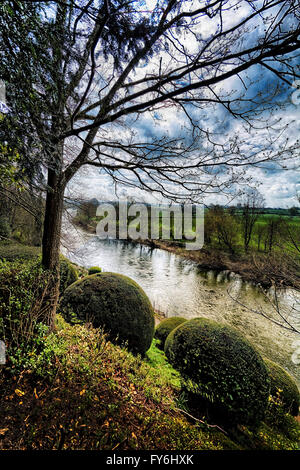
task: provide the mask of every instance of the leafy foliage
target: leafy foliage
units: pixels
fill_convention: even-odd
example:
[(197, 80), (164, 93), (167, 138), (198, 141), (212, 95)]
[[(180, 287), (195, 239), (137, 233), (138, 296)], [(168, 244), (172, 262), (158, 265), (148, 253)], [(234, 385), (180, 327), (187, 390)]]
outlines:
[(159, 346), (163, 349), (168, 335), (178, 326), (184, 322), (188, 320), (187, 319), (180, 317), (171, 317), (162, 321), (156, 328), (155, 332), (155, 336), (159, 341)]
[(91, 275), (102, 272), (102, 269), (101, 268), (97, 266), (92, 266), (94, 267), (90, 267), (88, 271), (88, 274)]
[[(181, 385), (179, 372), (172, 367), (168, 361), (164, 353), (160, 347), (159, 340), (154, 338), (151, 345), (150, 349), (147, 351), (145, 359), (148, 364), (157, 372), (159, 372), (161, 380), (166, 383), (171, 384), (174, 389), (180, 390), (180, 385)], [(157, 382), (157, 377), (155, 379)]]
[(43, 270), (40, 264), (36, 261), (26, 262), (22, 261), (6, 262), (0, 261), (0, 338), (5, 342), (7, 349), (10, 362), (13, 367), (25, 367), (29, 357), (38, 353), (42, 344), (49, 322), (47, 304), (48, 286), (51, 275), (49, 272)]
[(0, 237), (8, 238), (9, 237), (11, 233), (11, 229), (7, 218), (2, 216), (1, 218), (0, 216)]
[[(38, 260), (41, 255), (41, 251), (40, 247), (36, 247), (18, 244), (0, 244), (0, 259), (12, 262), (16, 260)], [(60, 291), (61, 293), (70, 285), (75, 282), (78, 278), (78, 273), (75, 267), (64, 256), (60, 255)]]
[[(17, 165), (20, 160), (20, 154), (15, 150), (4, 144), (0, 142), (0, 176), (1, 186), (6, 186), (18, 182), (19, 180)], [(0, 122), (2, 126), (3, 121), (0, 114)]]
[(297, 385), (292, 377), (282, 367), (275, 363), (267, 359), (264, 359), (269, 375), (271, 383), (271, 387), (270, 391), (271, 397), (271, 404), (279, 402), (282, 406), (284, 411), (289, 413), (294, 416), (298, 416), (300, 401), (300, 394)]
[(96, 327), (104, 327), (109, 333), (109, 337), (119, 343), (127, 343), (130, 350), (136, 353), (144, 354), (150, 348), (154, 333), (154, 314), (150, 301), (140, 286), (128, 277), (118, 274), (105, 272), (92, 275), (79, 280), (67, 288), (62, 298), (60, 307), (64, 316), (68, 321), (72, 321), (74, 315), (80, 320), (86, 322), (90, 322)]
[(165, 348), (166, 355), (171, 363), (182, 375), (186, 389), (197, 397), (199, 404), (206, 403), (212, 410), (216, 410), (226, 419), (233, 423), (246, 423), (255, 424), (263, 419), (267, 407), (269, 394), (269, 382), (268, 373), (263, 361), (260, 356), (248, 341), (235, 329), (204, 318), (197, 318), (181, 324), (171, 332), (166, 341)]

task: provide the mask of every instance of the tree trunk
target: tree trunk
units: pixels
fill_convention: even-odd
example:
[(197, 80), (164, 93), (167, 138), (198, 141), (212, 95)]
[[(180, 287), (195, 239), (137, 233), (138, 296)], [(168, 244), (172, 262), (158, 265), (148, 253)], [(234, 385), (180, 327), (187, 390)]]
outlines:
[(54, 329), (54, 323), (58, 301), (59, 293), (59, 285), (60, 281), (59, 276), (59, 266), (60, 244), (62, 220), (64, 191), (65, 187), (55, 170), (49, 169), (48, 172), (48, 188), (46, 200), (42, 248), (42, 264), (44, 268), (51, 271), (52, 275), (49, 284), (49, 295), (47, 299), (48, 305), (46, 322)]

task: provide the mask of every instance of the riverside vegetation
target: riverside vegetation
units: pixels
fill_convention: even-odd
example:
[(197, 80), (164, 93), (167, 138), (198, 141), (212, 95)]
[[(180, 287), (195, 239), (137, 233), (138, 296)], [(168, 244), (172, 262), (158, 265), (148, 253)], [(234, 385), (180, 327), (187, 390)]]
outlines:
[[(264, 288), (268, 288), (273, 285), (282, 286), (300, 287), (300, 274), (298, 261), (300, 241), (300, 220), (298, 208), (282, 209), (264, 209), (247, 205), (227, 208), (216, 205), (205, 209), (205, 218), (204, 245), (201, 250), (186, 250), (186, 239), (179, 240), (174, 238), (174, 215), (170, 214), (170, 239), (140, 239), (130, 241), (166, 250), (192, 260), (203, 270), (211, 269), (218, 271), (228, 270), (239, 274), (243, 280), (259, 284)], [(73, 221), (78, 226), (91, 233), (96, 233), (96, 227), (101, 218), (96, 216), (98, 201), (92, 200), (79, 203)], [(151, 233), (153, 220), (151, 220), (150, 207), (148, 205), (148, 232)], [(165, 222), (160, 218), (159, 223), (159, 233), (168, 228)], [(119, 222), (118, 203), (110, 203), (115, 205), (116, 210), (117, 238)], [(135, 216), (128, 216), (128, 224), (135, 222)], [(195, 227), (195, 215), (193, 211), (193, 230)], [(131, 203), (127, 203), (129, 208)]]
[[(298, 142), (285, 136), (285, 124), (269, 125), (274, 110), (290, 111), (278, 91), (291, 73), (291, 61), (300, 50), (297, 2), (270, 0), (257, 9), (249, 3), (203, 2), (186, 10), (185, 6), (194, 2), (157, 1), (154, 8), (145, 11), (144, 2), (99, 1), (61, 2), (5, 0), (0, 3), (1, 94), (0, 159), (1, 202), (0, 207), (0, 238), (42, 247), (42, 251), (18, 246), (3, 245), (0, 266), (0, 319), (1, 337), (7, 348), (7, 362), (1, 365), (0, 448), (5, 449), (234, 449), (298, 448), (299, 428), (292, 414), (298, 406), (298, 396), (292, 388), (286, 392), (291, 380), (275, 368), (270, 372), (252, 347), (231, 330), (220, 333), (221, 326), (210, 325), (218, 331), (218, 344), (228, 359), (237, 346), (242, 355), (243, 370), (250, 373), (258, 389), (264, 377), (265, 390), (257, 397), (260, 421), (254, 422), (248, 398), (247, 378), (231, 369), (219, 376), (220, 356), (214, 350), (214, 368), (209, 368), (197, 344), (189, 353), (194, 365), (204, 367), (199, 376), (193, 376), (177, 355), (180, 333), (195, 336), (190, 321), (177, 326), (166, 338), (166, 356), (153, 339), (153, 312), (143, 293), (127, 279), (116, 279), (115, 274), (90, 273), (60, 257), (66, 189), (83, 168), (96, 167), (106, 174), (112, 184), (154, 192), (170, 199), (231, 192), (240, 183), (244, 186), (252, 181), (244, 171), (269, 163), (292, 169), (299, 150)], [(268, 226), (267, 237), (258, 234), (258, 253), (261, 245), (272, 262), (260, 269), (261, 259), (255, 265), (262, 282), (294, 285), (298, 277), (292, 263), (293, 256), (286, 260), (274, 244), (278, 225), (272, 220)], [(228, 262), (238, 264), (235, 216), (218, 209), (213, 218), (213, 242), (229, 250)], [(144, 142), (138, 117), (142, 113), (158, 121), (167, 118), (163, 110), (172, 100), (179, 132), (170, 136), (164, 125)], [(243, 220), (243, 247), (248, 274), (253, 220), (251, 209)], [(224, 106), (243, 128), (225, 129), (219, 118), (219, 105)], [(267, 85), (249, 94), (250, 86), (261, 78), (252, 67), (263, 70), (271, 59), (276, 68), (268, 67)], [(232, 95), (221, 91), (226, 80), (240, 77), (246, 91)], [(188, 101), (200, 108), (199, 120), (211, 112), (213, 126), (202, 129), (192, 115)], [(211, 375), (217, 382), (224, 381), (226, 396), (208, 390)], [(299, 247), (294, 228), (284, 226), (292, 252)], [(144, 329), (140, 345), (128, 334), (133, 328)], [(99, 303), (99, 308), (86, 312), (85, 303), (75, 299), (83, 295), (92, 308)], [(145, 79), (135, 80), (141, 66), (146, 66)], [(249, 357), (256, 358), (257, 377), (251, 368)], [(198, 35), (199, 21), (204, 24), (207, 36)], [(117, 320), (122, 312), (132, 328)], [(180, 241), (172, 241), (171, 250), (181, 249)], [(172, 58), (166, 63), (162, 60), (167, 53)], [(68, 302), (70, 290), (74, 294), (74, 301)], [(122, 292), (123, 298), (114, 297), (115, 291)], [(234, 420), (224, 419), (229, 410)], [(214, 260), (219, 267), (226, 258)], [(257, 149), (257, 136), (263, 144)], [(202, 397), (209, 398), (202, 407)], [(210, 73), (212, 65), (218, 74)]]
[[(7, 363), (1, 366), (0, 449), (167, 449), (171, 450), (272, 449), (299, 449), (300, 427), (293, 415), (298, 415), (299, 391), (293, 380), (282, 368), (263, 360), (256, 350), (236, 331), (203, 319), (179, 322), (169, 318), (158, 325), (154, 338), (153, 320), (154, 314), (145, 295), (135, 283), (122, 276), (98, 272), (91, 275), (84, 269), (61, 258), (61, 308), (52, 332), (43, 323), (42, 299), (50, 272), (41, 269), (38, 248), (2, 243), (0, 247), (0, 320), (1, 335), (7, 346)], [(135, 309), (128, 308), (127, 323), (138, 329), (145, 309), (147, 321), (144, 326), (148, 333), (144, 337), (144, 350), (130, 352), (131, 328), (125, 331), (119, 337), (117, 323), (111, 324), (109, 333), (101, 312), (117, 317), (127, 303), (126, 289), (128, 289), (128, 306), (132, 301)], [(92, 293), (88, 291), (85, 305), (78, 302), (76, 311), (74, 300), (69, 304), (69, 292), (80, 288), (83, 296), (86, 282), (94, 279), (99, 287)], [(99, 322), (93, 325), (96, 315), (86, 318), (81, 313), (95, 293), (94, 307), (98, 304)], [(217, 333), (218, 341), (207, 341), (208, 337)], [(215, 382), (212, 389), (209, 384), (212, 377)], [(66, 314), (66, 305), (73, 315)], [(189, 359), (182, 355), (182, 346)], [(203, 346), (210, 348), (210, 356)], [(120, 332), (123, 325), (119, 316)], [(214, 361), (207, 361), (213, 355)]]

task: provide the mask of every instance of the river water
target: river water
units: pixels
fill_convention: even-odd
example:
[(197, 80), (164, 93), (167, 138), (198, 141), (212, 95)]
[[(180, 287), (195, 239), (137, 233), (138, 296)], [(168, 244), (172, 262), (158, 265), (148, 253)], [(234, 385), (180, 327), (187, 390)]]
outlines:
[[(250, 340), (263, 355), (285, 367), (300, 383), (300, 354), (296, 354), (300, 344), (300, 335), (282, 328), (263, 317), (259, 311), (276, 321), (280, 320), (270, 301), (271, 295), (264, 296), (257, 287), (243, 282), (239, 276), (228, 272), (217, 273), (212, 271), (202, 272), (195, 263), (172, 253), (162, 250), (115, 240), (99, 240), (96, 236), (80, 233), (81, 237), (73, 249), (63, 250), (70, 260), (85, 267), (100, 266), (102, 270), (124, 274), (136, 281), (144, 290), (157, 310), (164, 312), (166, 316), (182, 316), (189, 319), (197, 317), (205, 317), (234, 326)], [(299, 299), (295, 299), (294, 293), (290, 290), (280, 293), (280, 312), (288, 316), (293, 325), (300, 329), (299, 312), (292, 307), (299, 308)]]

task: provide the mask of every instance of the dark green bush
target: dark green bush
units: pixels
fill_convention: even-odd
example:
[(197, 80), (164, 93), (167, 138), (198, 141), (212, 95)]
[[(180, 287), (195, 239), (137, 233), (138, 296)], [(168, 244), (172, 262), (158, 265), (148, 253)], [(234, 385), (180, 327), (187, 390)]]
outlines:
[(97, 266), (92, 266), (94, 267), (90, 267), (88, 271), (88, 275), (91, 275), (102, 272), (102, 269), (101, 268)]
[(235, 329), (204, 318), (196, 318), (180, 325), (169, 334), (165, 344), (165, 352), (171, 364), (181, 373), (186, 390), (198, 398), (200, 408), (204, 404), (214, 412), (218, 412), (219, 418), (224, 418), (231, 423), (257, 424), (264, 417), (268, 402), (270, 386), (267, 369), (261, 357), (247, 340)]
[(74, 266), (64, 257), (61, 254), (60, 259), (60, 292), (63, 293), (68, 286), (69, 286), (78, 280), (78, 273)]
[[(18, 244), (0, 244), (0, 259), (5, 260), (11, 262), (18, 260), (28, 261), (31, 260), (38, 260), (41, 255), (41, 248), (39, 247), (30, 246)], [(78, 275), (77, 271), (67, 258), (61, 255), (60, 256), (60, 291), (61, 293), (70, 285), (78, 279)]]
[(40, 350), (49, 320), (45, 306), (45, 301), (48, 297), (48, 287), (51, 276), (48, 271), (44, 271), (38, 262), (34, 261), (23, 261), (5, 262), (0, 260), (0, 339), (5, 342), (9, 359), (9, 363), (15, 367), (24, 366), (33, 354), (38, 354)]
[(3, 216), (1, 216), (0, 219), (0, 238), (2, 237), (6, 238), (10, 237), (11, 233), (11, 228), (9, 222), (7, 218)]
[(80, 320), (86, 322), (90, 322), (96, 327), (104, 327), (109, 334), (110, 339), (119, 343), (127, 342), (129, 348), (132, 352), (143, 354), (149, 349), (154, 335), (154, 313), (150, 301), (140, 286), (128, 277), (118, 274), (105, 272), (86, 277), (76, 282), (66, 289), (61, 302), (61, 311), (67, 321), (72, 321), (74, 315)]
[(297, 385), (294, 380), (289, 373), (285, 371), (282, 367), (275, 363), (267, 359), (264, 359), (269, 375), (270, 379), (271, 386), (270, 390), (271, 400), (271, 405), (274, 410), (277, 404), (281, 403), (284, 411), (289, 413), (293, 416), (297, 416), (299, 411), (300, 400), (300, 396), (299, 391)]
[(187, 319), (180, 317), (171, 317), (164, 320), (156, 327), (155, 334), (155, 338), (156, 338), (161, 342), (157, 345), (162, 349), (164, 349), (164, 345), (167, 338), (171, 331), (184, 322), (188, 320)]

